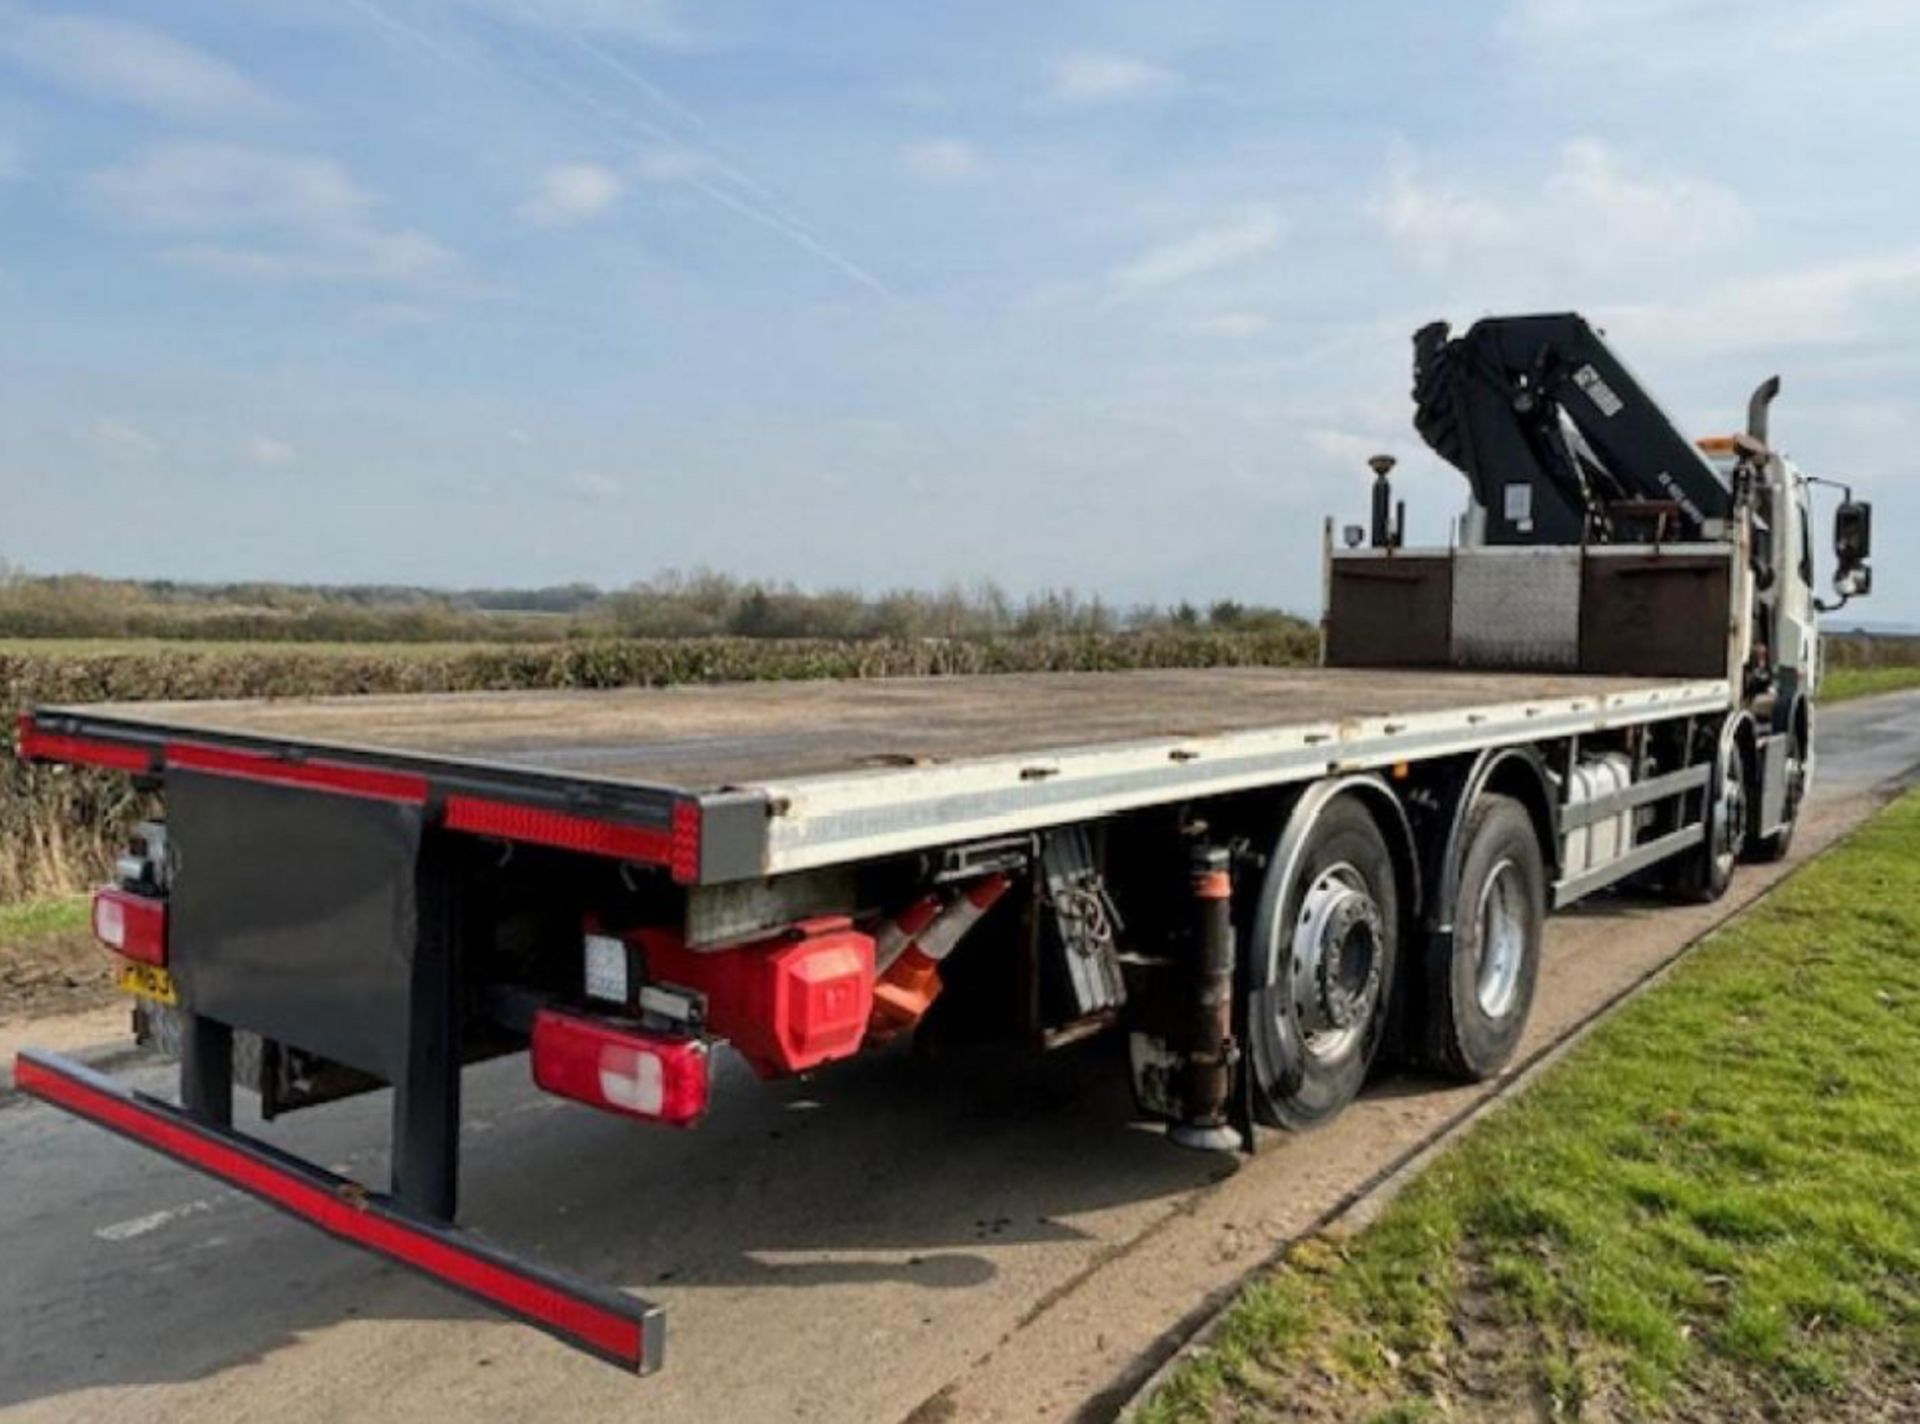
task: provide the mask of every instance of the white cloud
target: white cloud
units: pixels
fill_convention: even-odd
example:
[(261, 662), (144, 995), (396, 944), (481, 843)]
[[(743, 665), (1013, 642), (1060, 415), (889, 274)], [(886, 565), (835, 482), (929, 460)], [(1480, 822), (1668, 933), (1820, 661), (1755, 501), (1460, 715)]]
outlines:
[(586, 501), (600, 503), (611, 502), (620, 498), (624, 493), (624, 485), (614, 477), (598, 472), (583, 471), (570, 474), (565, 479), (566, 488), (576, 496)]
[(1920, 12), (1907, 0), (1825, 0), (1819, 5), (1747, 5), (1734, 0), (1618, 0), (1602, 8), (1577, 0), (1519, 0), (1499, 29), (1502, 37), (1526, 65), (1551, 82), (1577, 74), (1586, 84), (1663, 92), (1674, 83), (1741, 79), (1753, 73), (1790, 70), (1803, 103), (1809, 88), (1845, 87), (1865, 79), (1910, 81), (1912, 47), (1920, 37)]
[(237, 115), (260, 115), (279, 106), (266, 90), (228, 63), (155, 28), (133, 21), (96, 16), (19, 14), (0, 45), (15, 61), (68, 90), (92, 98), (127, 103), (175, 118), (196, 119)]
[(340, 228), (362, 223), (374, 203), (339, 163), (327, 158), (284, 153), (216, 142), (170, 142), (151, 147), (133, 160), (95, 174), (91, 189), (117, 216), (136, 225), (170, 230), (215, 230), (238, 227), (286, 226)]
[[(377, 221), (378, 200), (359, 186), (343, 166), (328, 158), (205, 142), (158, 144), (128, 162), (93, 175), (88, 184), (95, 199), (117, 218), (134, 226), (183, 234), (209, 234), (208, 239), (171, 246), (162, 254), (170, 261), (225, 275), (407, 282), (452, 275), (459, 259), (432, 236), (410, 229), (387, 227)], [(214, 240), (245, 233), (247, 241)]]
[(1663, 172), (1633, 175), (1611, 148), (1596, 139), (1580, 138), (1563, 145), (1557, 167), (1544, 188), (1549, 201), (1573, 210), (1583, 230), (1610, 249), (1623, 240), (1637, 246), (1666, 249), (1713, 246), (1744, 231), (1748, 223), (1747, 209), (1734, 193), (1718, 184)]
[(1869, 256), (1723, 280), (1686, 299), (1668, 303), (1630, 302), (1601, 307), (1597, 314), (1615, 331), (1639, 345), (1661, 345), (1682, 353), (1721, 354), (1786, 348), (1846, 346), (1874, 339), (1901, 341), (1920, 316), (1920, 248), (1910, 248)]
[(94, 421), (86, 433), (89, 441), (102, 451), (117, 456), (151, 457), (160, 454), (164, 447), (158, 439), (136, 426), (111, 418), (103, 417)]
[(908, 172), (916, 178), (929, 183), (956, 183), (970, 181), (984, 176), (987, 170), (984, 158), (972, 144), (956, 138), (939, 138), (908, 144), (902, 151), (902, 158)]
[(1275, 213), (1261, 209), (1237, 221), (1195, 231), (1181, 238), (1150, 249), (1109, 273), (1113, 286), (1132, 291), (1157, 288), (1183, 281), (1259, 256), (1277, 246), (1285, 231), (1284, 221)]
[(1391, 156), (1386, 181), (1367, 203), (1367, 214), (1405, 256), (1422, 269), (1437, 272), (1479, 255), (1507, 261), (1522, 248), (1532, 254), (1529, 268), (1547, 270), (1559, 263), (1614, 276), (1630, 266), (1671, 266), (1677, 258), (1725, 246), (1743, 236), (1750, 226), (1748, 211), (1738, 196), (1721, 185), (1662, 170), (1636, 168), (1607, 143), (1584, 137), (1565, 142), (1545, 176), (1492, 194), (1425, 174), (1412, 150), (1401, 144)]
[(1254, 312), (1226, 311), (1203, 318), (1194, 323), (1193, 330), (1201, 335), (1240, 339), (1260, 335), (1271, 329), (1272, 323), (1268, 317)]
[(589, 162), (570, 162), (552, 167), (542, 174), (535, 191), (516, 211), (523, 220), (541, 227), (568, 227), (587, 221), (605, 212), (619, 199), (625, 184), (618, 174), (600, 164)]
[[(353, 232), (319, 245), (301, 248), (275, 248), (223, 243), (187, 243), (164, 249), (159, 256), (172, 264), (226, 277), (266, 279), (280, 278), (404, 283), (451, 275), (459, 266), (459, 257), (430, 236), (411, 230), (383, 232)], [(406, 319), (388, 324), (417, 324), (422, 314), (417, 308), (398, 313), (388, 308), (388, 316), (403, 315)]]
[(264, 435), (256, 435), (249, 440), (244, 448), (247, 458), (255, 464), (265, 467), (285, 466), (296, 460), (298, 453), (292, 444), (282, 439)]
[(1507, 240), (1515, 223), (1499, 204), (1453, 185), (1423, 178), (1411, 151), (1401, 146), (1391, 158), (1386, 186), (1367, 203), (1368, 214), (1399, 248), (1421, 266), (1435, 269), (1446, 265), (1463, 249), (1478, 248)]
[(1132, 101), (1164, 93), (1178, 86), (1179, 78), (1173, 72), (1140, 59), (1111, 53), (1080, 52), (1064, 57), (1053, 66), (1047, 94), (1054, 101), (1071, 104), (1089, 104)]

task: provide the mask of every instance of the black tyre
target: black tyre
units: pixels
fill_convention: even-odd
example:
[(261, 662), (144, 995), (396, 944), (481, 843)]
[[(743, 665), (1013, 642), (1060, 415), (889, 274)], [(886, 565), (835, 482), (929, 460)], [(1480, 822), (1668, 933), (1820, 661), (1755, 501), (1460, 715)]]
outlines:
[(1537, 982), (1546, 912), (1546, 868), (1532, 818), (1517, 800), (1489, 793), (1472, 804), (1464, 830), (1464, 847), (1450, 918), (1454, 934), (1430, 938), (1419, 966), (1416, 1004), (1406, 1026), (1406, 1042), (1419, 1066), (1468, 1081), (1479, 1081), (1497, 1074), (1512, 1058), (1528, 1020)]
[(1269, 868), (1247, 945), (1248, 1027), (1255, 1116), (1266, 1125), (1300, 1131), (1330, 1121), (1359, 1093), (1385, 1034), (1399, 937), (1399, 890), (1394, 859), (1376, 821), (1357, 797), (1343, 794), (1326, 803), (1295, 850), (1284, 834)]
[(1696, 903), (1717, 901), (1726, 893), (1738, 864), (1746, 850), (1750, 818), (1748, 773), (1745, 755), (1737, 738), (1728, 738), (1708, 787), (1706, 840), (1676, 861), (1670, 883), (1676, 897)]

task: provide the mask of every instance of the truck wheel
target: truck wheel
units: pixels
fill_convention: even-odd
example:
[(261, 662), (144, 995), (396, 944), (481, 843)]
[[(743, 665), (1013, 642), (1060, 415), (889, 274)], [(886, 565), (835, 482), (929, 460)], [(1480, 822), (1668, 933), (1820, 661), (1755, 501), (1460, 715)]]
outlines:
[(1529, 1016), (1537, 979), (1546, 910), (1546, 869), (1532, 819), (1518, 800), (1488, 793), (1472, 804), (1464, 832), (1464, 847), (1451, 916), (1453, 935), (1429, 940), (1424, 961), (1420, 1021), (1408, 1025), (1407, 1037), (1421, 1066), (1470, 1082), (1493, 1077), (1512, 1059)]
[(1811, 778), (1811, 759), (1807, 752), (1805, 735), (1800, 725), (1796, 724), (1786, 761), (1786, 823), (1780, 830), (1768, 835), (1750, 835), (1745, 846), (1745, 859), (1757, 863), (1772, 863), (1783, 859), (1790, 849), (1806, 790)]
[(1745, 755), (1737, 739), (1729, 738), (1708, 789), (1707, 834), (1705, 841), (1676, 861), (1671, 883), (1674, 893), (1683, 899), (1699, 903), (1715, 902), (1725, 894), (1746, 846), (1749, 823), (1748, 785)]
[(1343, 794), (1324, 804), (1296, 851), (1284, 834), (1262, 889), (1249, 946), (1249, 1035), (1255, 1116), (1266, 1125), (1301, 1131), (1331, 1120), (1358, 1094), (1385, 1034), (1399, 930), (1398, 886), (1392, 853), (1374, 818), (1356, 797)]

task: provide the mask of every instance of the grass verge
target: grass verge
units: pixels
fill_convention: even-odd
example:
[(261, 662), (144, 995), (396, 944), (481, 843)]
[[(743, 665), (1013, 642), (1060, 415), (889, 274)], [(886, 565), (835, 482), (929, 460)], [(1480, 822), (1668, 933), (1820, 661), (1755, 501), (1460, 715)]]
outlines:
[(1359, 1235), (1306, 1242), (1232, 1307), (1212, 1348), (1184, 1364), (1144, 1410), (1145, 1421), (1634, 1418), (1671, 1412), (1703, 1420), (1903, 1418), (1920, 1405), (1920, 793), (1906, 797), (1699, 949), (1667, 982), (1626, 1007), (1521, 1099), (1477, 1127)]
[(1920, 666), (1893, 666), (1846, 667), (1832, 668), (1823, 673), (1819, 690), (1819, 699), (1822, 704), (1830, 704), (1864, 696), (1920, 687)]
[(0, 905), (0, 1020), (76, 1010), (107, 1001), (112, 996), (108, 956), (93, 942), (90, 929), (88, 896), (69, 896)]
[(0, 947), (41, 939), (49, 935), (82, 931), (87, 928), (89, 909), (88, 896), (65, 896), (0, 906)]

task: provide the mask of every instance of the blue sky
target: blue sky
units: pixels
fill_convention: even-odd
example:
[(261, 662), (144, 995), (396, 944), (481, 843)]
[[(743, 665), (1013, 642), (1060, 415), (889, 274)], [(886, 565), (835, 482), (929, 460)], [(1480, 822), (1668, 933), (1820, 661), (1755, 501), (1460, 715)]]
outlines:
[(1920, 621), (1920, 579), (1891, 555), (1919, 527), (1920, 375), (1918, 7), (1886, 0), (1805, 4), (1544, 0), (1480, 6), (1181, 3), (749, 3), (737, 0), (268, 0), (56, 7), (0, 1), (0, 555), (39, 571), (452, 583), (627, 582), (675, 565), (873, 589), (993, 578), (1017, 591), (1067, 584), (1121, 601), (1222, 596), (1311, 607), (1320, 515), (1359, 516), (1371, 450), (1401, 454), (1416, 536), (1439, 536), (1466, 486), (1424, 453), (1408, 426), (1408, 335), (1426, 319), (1548, 307), (1588, 311), (1690, 432), (1732, 429), (1756, 380), (1784, 373), (1775, 436), (1807, 466), (1872, 490), (1884, 549), (1873, 618)]

